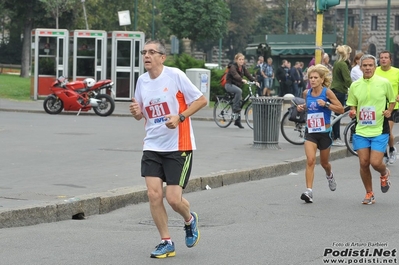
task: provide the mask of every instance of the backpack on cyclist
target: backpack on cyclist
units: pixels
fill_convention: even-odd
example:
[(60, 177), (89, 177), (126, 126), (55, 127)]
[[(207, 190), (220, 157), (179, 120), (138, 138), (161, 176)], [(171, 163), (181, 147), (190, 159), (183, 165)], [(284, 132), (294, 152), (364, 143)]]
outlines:
[(227, 80), (227, 76), (229, 71), (232, 64), (231, 61), (227, 66), (224, 73), (223, 74), (220, 81), (220, 84), (223, 88), (226, 84)]

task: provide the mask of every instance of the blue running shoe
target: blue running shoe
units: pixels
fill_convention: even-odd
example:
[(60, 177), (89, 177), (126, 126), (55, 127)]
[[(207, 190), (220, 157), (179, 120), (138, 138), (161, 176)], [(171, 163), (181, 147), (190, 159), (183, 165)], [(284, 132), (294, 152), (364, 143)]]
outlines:
[(172, 244), (168, 243), (168, 241), (163, 241), (158, 245), (156, 246), (154, 251), (152, 252), (150, 257), (153, 258), (161, 258), (174, 257), (175, 255), (175, 247), (173, 241)]
[(193, 220), (190, 225), (185, 225), (184, 230), (185, 228), (186, 233), (186, 237), (185, 240), (186, 246), (190, 248), (195, 246), (198, 242), (200, 238), (200, 233), (198, 229), (198, 216), (195, 212), (191, 212), (192, 217), (193, 215)]

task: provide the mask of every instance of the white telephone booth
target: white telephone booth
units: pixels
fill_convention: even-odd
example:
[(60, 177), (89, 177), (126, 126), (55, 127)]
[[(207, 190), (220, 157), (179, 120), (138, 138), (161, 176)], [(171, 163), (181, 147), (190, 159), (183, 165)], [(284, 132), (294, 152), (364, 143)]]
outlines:
[(72, 68), (69, 69), (69, 78), (71, 81), (82, 80), (89, 77), (95, 79), (96, 81), (106, 79), (106, 74), (107, 38), (106, 32), (101, 30), (75, 30), (70, 32), (70, 45), (72, 45), (70, 57), (72, 58)]
[(142, 62), (142, 56), (140, 53), (144, 46), (145, 40), (145, 34), (142, 32), (118, 31), (113, 31), (108, 33), (108, 77), (115, 83), (114, 88), (116, 97), (115, 100), (130, 100), (134, 96), (135, 86), (138, 78), (144, 71), (144, 66)]
[(58, 76), (68, 76), (68, 31), (64, 29), (32, 29), (32, 41), (31, 46), (32, 50), (31, 75), (31, 98), (36, 100), (40, 97), (45, 97), (52, 93), (50, 89), (51, 84), (55, 81)]

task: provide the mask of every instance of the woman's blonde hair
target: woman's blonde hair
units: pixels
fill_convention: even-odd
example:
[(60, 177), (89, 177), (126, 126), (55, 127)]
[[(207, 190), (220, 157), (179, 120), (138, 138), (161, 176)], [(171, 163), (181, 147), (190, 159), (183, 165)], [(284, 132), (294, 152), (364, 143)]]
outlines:
[(349, 60), (350, 55), (352, 51), (351, 47), (347, 45), (341, 45), (336, 48), (336, 53), (338, 56), (337, 61), (345, 61)]
[(245, 59), (245, 56), (241, 53), (237, 53), (234, 58), (234, 61), (238, 61), (236, 60), (240, 57), (244, 57)]
[(307, 72), (308, 78), (310, 77), (311, 73), (315, 72), (318, 73), (321, 79), (325, 79), (324, 80), (321, 86), (329, 88), (331, 84), (331, 74), (328, 68), (321, 64), (317, 64), (308, 68)]

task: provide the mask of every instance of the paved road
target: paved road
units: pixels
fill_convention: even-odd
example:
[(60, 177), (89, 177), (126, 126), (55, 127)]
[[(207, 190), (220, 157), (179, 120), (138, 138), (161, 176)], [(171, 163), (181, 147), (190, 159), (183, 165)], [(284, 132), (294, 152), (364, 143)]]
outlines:
[[(87, 216), (108, 212), (130, 204), (146, 201), (144, 182), (139, 174), (142, 140), (144, 136), (143, 122), (138, 122), (131, 118), (128, 111), (128, 103), (124, 102), (117, 103), (115, 114), (105, 118), (94, 115), (47, 115), (42, 108), (42, 101), (16, 102), (0, 99), (0, 179), (0, 227), (7, 227), (27, 225), (71, 219), (73, 215), (83, 212)], [(241, 130), (232, 126), (223, 130), (211, 122), (212, 110), (206, 107), (193, 117), (193, 122), (198, 148), (194, 155), (194, 166), (190, 183), (186, 192), (202, 190), (208, 185), (214, 188), (245, 181), (262, 179), (298, 171), (304, 168), (305, 160), (302, 146), (295, 146), (288, 143), (280, 136), (278, 150), (255, 148), (253, 144), (253, 131), (248, 128)], [(344, 158), (347, 154), (345, 148), (332, 147), (332, 159)]]
[[(314, 204), (306, 204), (298, 198), (304, 188), (304, 170), (297, 171), (297, 175), (287, 175), (231, 185), (220, 188), (185, 194), (194, 210), (198, 212), (200, 221), (201, 240), (195, 248), (189, 249), (184, 246), (184, 233), (181, 219), (168, 208), (172, 237), (176, 245), (176, 257), (170, 258), (160, 261), (149, 258), (149, 254), (158, 242), (158, 235), (151, 221), (148, 203), (128, 206), (104, 215), (93, 215), (84, 220), (72, 220), (21, 227), (2, 229), (0, 234), (1, 264), (5, 265), (24, 264), (36, 265), (71, 264), (116, 264), (120, 265), (129, 264), (202, 264), (216, 265), (223, 264), (242, 265), (240, 264), (311, 265), (329, 264), (323, 262), (323, 253), (329, 249), (345, 260), (356, 257), (338, 255), (343, 251), (369, 249), (369, 254), (381, 249), (387, 252), (386, 260), (397, 258), (397, 252), (392, 255), (392, 250), (397, 250), (399, 246), (398, 228), (399, 210), (398, 179), (397, 174), (392, 175), (392, 188), (386, 195), (380, 192), (377, 173), (372, 174), (377, 203), (373, 205), (364, 205), (360, 203), (365, 193), (358, 173), (358, 164), (356, 156), (332, 162), (338, 186), (335, 192), (329, 191), (322, 169), (317, 165), (314, 187)], [(398, 165), (392, 165), (392, 172), (397, 172)], [(355, 264), (382, 264), (375, 262), (359, 263)], [(368, 245), (378, 243), (381, 247)], [(378, 258), (369, 255), (367, 259)], [(397, 264), (397, 261), (384, 264)], [(345, 244), (353, 245), (345, 248)]]

